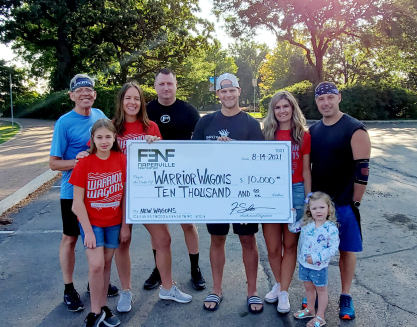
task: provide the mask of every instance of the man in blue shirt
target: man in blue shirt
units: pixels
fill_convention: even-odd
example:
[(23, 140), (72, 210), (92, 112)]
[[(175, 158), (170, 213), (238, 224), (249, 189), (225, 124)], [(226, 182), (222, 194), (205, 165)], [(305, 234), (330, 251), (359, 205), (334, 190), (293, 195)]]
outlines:
[(76, 312), (84, 309), (84, 306), (80, 298), (73, 285), (73, 274), (75, 262), (75, 246), (80, 233), (77, 218), (72, 211), (73, 193), (73, 186), (68, 183), (71, 173), (77, 162), (76, 155), (80, 152), (88, 149), (87, 144), (90, 138), (90, 134), (92, 126), (98, 119), (107, 118), (101, 110), (92, 107), (97, 95), (94, 89), (94, 80), (87, 75), (81, 74), (76, 74), (70, 83), (70, 91), (69, 95), (71, 99), (75, 103), (75, 107), (69, 112), (60, 117), (55, 124), (50, 153), (49, 167), (53, 170), (58, 170), (62, 172), (62, 176), (60, 197), (63, 226), (63, 235), (59, 252), (59, 257), (65, 285), (64, 296), (64, 302), (67, 306), (69, 311)]

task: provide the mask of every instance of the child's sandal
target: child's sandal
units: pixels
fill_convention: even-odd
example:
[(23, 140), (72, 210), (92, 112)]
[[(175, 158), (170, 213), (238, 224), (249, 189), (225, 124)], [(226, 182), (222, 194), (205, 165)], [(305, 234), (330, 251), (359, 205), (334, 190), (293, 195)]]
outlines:
[[(308, 322), (306, 326), (309, 327), (320, 327), (326, 325), (326, 321), (318, 316), (315, 316), (313, 319)], [(313, 320), (317, 319), (316, 320), (316, 321)]]
[(314, 318), (315, 316), (315, 314), (312, 314), (307, 308), (303, 310), (298, 310), (295, 314), (294, 312), (294, 317), (297, 319)]

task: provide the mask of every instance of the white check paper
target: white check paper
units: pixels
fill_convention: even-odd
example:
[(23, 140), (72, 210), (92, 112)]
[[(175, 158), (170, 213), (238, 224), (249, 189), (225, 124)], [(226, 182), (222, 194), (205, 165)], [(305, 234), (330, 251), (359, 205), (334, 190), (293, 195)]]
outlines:
[(127, 200), (126, 223), (289, 223), (293, 222), (291, 211), (292, 203), (292, 188), (291, 143), (274, 141), (234, 141), (230, 142), (208, 141), (160, 141), (149, 144), (144, 141), (127, 141)]

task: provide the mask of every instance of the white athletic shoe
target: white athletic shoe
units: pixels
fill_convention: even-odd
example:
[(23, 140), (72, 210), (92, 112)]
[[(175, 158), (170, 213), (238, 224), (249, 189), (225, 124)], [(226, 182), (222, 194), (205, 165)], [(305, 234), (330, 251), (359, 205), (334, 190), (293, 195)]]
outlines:
[(176, 285), (173, 285), (170, 290), (165, 290), (162, 286), (159, 293), (159, 298), (165, 300), (172, 300), (181, 303), (187, 303), (191, 301), (192, 300), (192, 296), (183, 292), (182, 292), (178, 289)]
[(288, 292), (284, 291), (283, 291), (279, 293), (278, 298), (279, 303), (278, 301), (277, 311), (281, 313), (286, 313), (290, 312), (290, 307), (289, 296)]
[(130, 290), (126, 291), (124, 290), (120, 292), (120, 295), (117, 306), (117, 311), (120, 312), (127, 312), (131, 311), (132, 298), (133, 296), (131, 291)]
[(281, 292), (281, 288), (280, 283), (276, 283), (273, 287), (271, 291), (270, 292), (266, 294), (265, 298), (265, 302), (270, 303), (274, 303), (278, 301), (278, 297), (280, 292)]

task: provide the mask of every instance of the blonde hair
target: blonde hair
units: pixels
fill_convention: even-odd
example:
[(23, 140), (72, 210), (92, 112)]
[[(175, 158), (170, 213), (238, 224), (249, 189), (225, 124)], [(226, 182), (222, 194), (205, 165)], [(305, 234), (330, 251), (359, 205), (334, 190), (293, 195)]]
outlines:
[(275, 116), (275, 107), (278, 102), (283, 99), (288, 100), (292, 108), (291, 127), (291, 131), (290, 133), (292, 141), (300, 145), (301, 147), (302, 143), (304, 134), (307, 129), (306, 126), (306, 120), (296, 100), (293, 95), (289, 92), (284, 90), (285, 91), (280, 91), (275, 94), (270, 101), (267, 115), (264, 121), (263, 133), (265, 137), (265, 140), (276, 140), (276, 133), (279, 129), (279, 123)]
[(315, 192), (309, 197), (309, 201), (308, 203), (305, 207), (304, 213), (301, 222), (301, 226), (307, 225), (309, 223), (314, 222), (314, 220), (311, 213), (310, 208), (311, 201), (322, 200), (328, 205), (328, 213), (327, 220), (331, 221), (331, 222), (335, 223), (336, 227), (338, 225), (336, 216), (336, 212), (335, 207), (330, 197), (330, 196), (325, 193), (321, 192)]
[(93, 140), (94, 138), (94, 134), (97, 130), (101, 128), (105, 128), (107, 129), (115, 135), (115, 140), (110, 150), (113, 151), (120, 152), (120, 148), (118, 144), (116, 130), (113, 124), (110, 120), (106, 119), (100, 119), (95, 122), (95, 123), (92, 128), (91, 132), (90, 143), (90, 148), (89, 152), (94, 155), (97, 151), (97, 148)]

